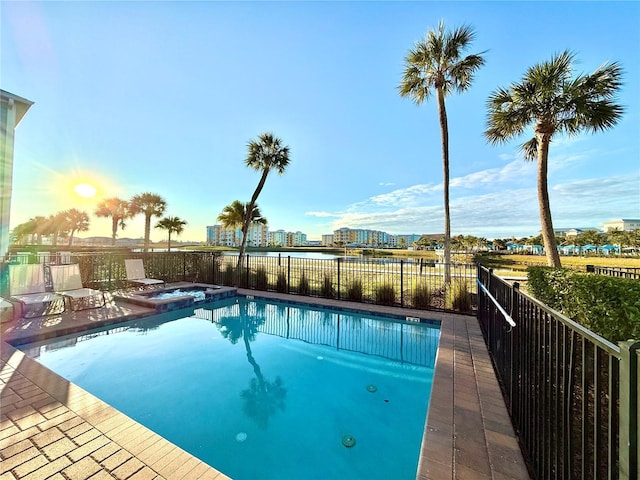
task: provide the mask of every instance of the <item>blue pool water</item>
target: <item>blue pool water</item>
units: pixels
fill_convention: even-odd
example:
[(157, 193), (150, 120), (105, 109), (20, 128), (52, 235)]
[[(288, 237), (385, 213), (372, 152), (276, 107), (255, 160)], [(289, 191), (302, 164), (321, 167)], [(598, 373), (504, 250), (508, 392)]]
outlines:
[(440, 330), (437, 325), (390, 321), (375, 316), (237, 298), (202, 305), (192, 312), (173, 312), (74, 337), (68, 337), (44, 344), (33, 344), (20, 347), (29, 355), (235, 480), (415, 479)]

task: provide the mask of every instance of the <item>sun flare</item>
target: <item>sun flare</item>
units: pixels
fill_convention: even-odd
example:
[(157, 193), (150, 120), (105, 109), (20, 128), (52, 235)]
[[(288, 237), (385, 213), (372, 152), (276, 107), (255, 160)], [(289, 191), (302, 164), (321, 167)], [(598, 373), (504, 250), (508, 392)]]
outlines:
[(74, 191), (80, 196), (82, 197), (89, 198), (94, 197), (97, 191), (95, 187), (89, 184), (83, 183), (82, 184), (78, 184), (74, 187)]

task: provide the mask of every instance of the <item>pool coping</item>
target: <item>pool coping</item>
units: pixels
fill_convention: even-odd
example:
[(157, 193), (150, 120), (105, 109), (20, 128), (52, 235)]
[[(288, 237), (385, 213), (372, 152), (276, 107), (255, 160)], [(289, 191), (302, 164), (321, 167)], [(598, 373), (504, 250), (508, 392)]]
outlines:
[[(44, 469), (56, 473), (63, 472), (69, 478), (86, 478), (90, 476), (75, 476), (77, 471), (89, 470), (119, 478), (226, 479), (224, 475), (82, 389), (59, 376), (4, 342), (7, 326), (3, 324), (0, 363), (1, 408), (0, 449), (4, 467), (0, 467), (0, 478), (8, 471), (15, 478), (40, 478), (32, 475)], [(328, 308), (346, 308), (374, 314), (423, 318), (439, 321), (441, 330), (432, 391), (416, 478), (420, 480), (453, 479), (526, 479), (530, 477), (521, 454), (476, 317), (439, 312), (405, 309), (326, 299), (238, 289), (239, 295), (285, 300)], [(90, 310), (86, 313), (74, 312), (73, 325), (80, 331), (120, 322), (108, 316), (97, 320)], [(152, 309), (115, 303), (112, 298), (109, 304), (122, 312), (132, 310), (119, 321), (125, 321), (157, 313)], [(48, 453), (61, 443), (72, 450), (54, 458)], [(62, 330), (46, 330), (44, 337), (60, 336)], [(44, 444), (44, 437), (56, 439), (52, 444)], [(85, 430), (77, 436), (71, 436), (81, 430)], [(89, 443), (79, 443), (90, 437)]]

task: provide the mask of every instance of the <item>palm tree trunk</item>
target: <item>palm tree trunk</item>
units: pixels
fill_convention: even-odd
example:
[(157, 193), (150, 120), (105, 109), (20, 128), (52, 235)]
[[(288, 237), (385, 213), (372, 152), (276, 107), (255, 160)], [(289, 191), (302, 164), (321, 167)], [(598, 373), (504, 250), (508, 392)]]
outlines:
[(170, 251), (171, 245), (171, 229), (168, 229), (168, 251)]
[(112, 240), (111, 245), (115, 247), (116, 241), (117, 232), (118, 224), (118, 217), (114, 215), (112, 218)]
[(253, 210), (258, 197), (266, 181), (269, 171), (268, 169), (264, 169), (261, 178), (253, 194), (245, 213), (245, 217), (242, 228), (242, 240), (236, 268), (236, 286), (239, 286), (239, 281), (240, 269), (243, 263), (246, 249), (248, 229), (251, 222)]
[(71, 230), (69, 237), (68, 246), (70, 247), (72, 246), (72, 242), (75, 231), (76, 230)]
[(538, 196), (542, 234), (547, 262), (548, 266), (559, 268), (561, 264), (553, 227), (548, 192), (547, 178), (548, 166), (548, 152), (550, 140), (550, 135), (536, 133), (538, 144)]
[(150, 232), (151, 214), (145, 214), (145, 229), (144, 246), (144, 250), (145, 254), (148, 250), (149, 246), (150, 235)]
[(445, 102), (444, 99), (444, 93), (441, 87), (436, 88), (438, 104), (438, 108), (441, 131), (442, 145), (443, 169), (444, 218), (444, 276), (445, 284), (450, 284), (451, 244), (450, 213), (449, 200), (449, 159), (448, 136), (448, 126)]

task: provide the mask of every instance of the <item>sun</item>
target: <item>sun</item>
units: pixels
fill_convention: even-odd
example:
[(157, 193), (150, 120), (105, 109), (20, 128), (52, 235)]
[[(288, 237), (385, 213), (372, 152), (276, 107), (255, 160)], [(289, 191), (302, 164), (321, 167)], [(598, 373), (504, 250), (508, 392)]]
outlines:
[(95, 187), (89, 184), (85, 183), (80, 183), (82, 184), (77, 184), (74, 188), (74, 190), (78, 195), (82, 197), (89, 198), (94, 197), (97, 191)]

